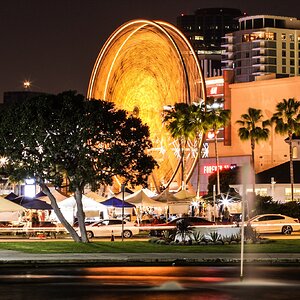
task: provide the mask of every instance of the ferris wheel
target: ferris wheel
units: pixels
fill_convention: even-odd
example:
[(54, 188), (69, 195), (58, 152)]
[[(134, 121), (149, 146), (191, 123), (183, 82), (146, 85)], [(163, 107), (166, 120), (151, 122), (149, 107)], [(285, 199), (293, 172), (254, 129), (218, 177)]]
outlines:
[[(172, 107), (175, 103), (182, 102), (190, 104), (194, 102), (198, 103), (205, 99), (205, 83), (197, 57), (191, 45), (181, 32), (171, 24), (162, 21), (134, 20), (122, 25), (110, 36), (102, 48), (95, 63), (90, 79), (87, 96), (90, 99), (100, 99), (114, 102), (117, 108), (133, 113), (142, 119), (143, 123), (148, 124), (150, 131), (150, 138), (154, 147), (149, 151), (159, 164), (159, 168), (155, 169), (149, 179), (151, 184), (158, 190), (160, 186), (168, 186), (173, 183), (180, 185), (179, 163), (180, 159), (179, 143), (173, 139), (162, 122), (164, 111)], [(186, 158), (186, 173), (189, 177), (196, 163), (197, 147), (194, 141), (189, 141)]]

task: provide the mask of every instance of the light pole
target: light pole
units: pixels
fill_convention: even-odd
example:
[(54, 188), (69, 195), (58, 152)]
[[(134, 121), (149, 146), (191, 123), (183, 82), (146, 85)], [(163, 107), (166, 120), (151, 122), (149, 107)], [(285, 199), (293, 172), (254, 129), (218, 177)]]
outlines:
[(247, 195), (246, 194), (246, 188), (248, 181), (249, 172), (250, 170), (249, 165), (247, 165), (242, 168), (242, 183), (243, 187), (242, 198), (242, 215), (241, 234), (241, 255), (240, 274), (240, 280), (242, 281), (244, 277), (244, 249), (245, 229), (245, 203)]
[(122, 235), (121, 239), (122, 237), (122, 243), (124, 239), (123, 232), (124, 234), (124, 206), (125, 190), (125, 184), (123, 184), (121, 185), (122, 199)]

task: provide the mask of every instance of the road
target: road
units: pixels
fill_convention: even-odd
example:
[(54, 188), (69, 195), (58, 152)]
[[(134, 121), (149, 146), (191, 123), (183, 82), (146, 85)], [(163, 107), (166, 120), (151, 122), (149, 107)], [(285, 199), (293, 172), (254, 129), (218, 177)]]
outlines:
[(298, 231), (296, 232), (294, 232), (290, 235), (284, 235), (280, 233), (272, 234), (261, 234), (262, 239), (263, 238), (272, 239), (300, 239), (300, 232)]
[(242, 300), (263, 299), (299, 299), (300, 295), (299, 283), (300, 279), (300, 267), (256, 266), (247, 266), (244, 271), (245, 276), (241, 282), (239, 275), (239, 267), (225, 266), (211, 267), (203, 266), (199, 267), (191, 266), (167, 266), (97, 267), (45, 267), (33, 268), (28, 266), (24, 268), (6, 268), (1, 270), (0, 281), (0, 290), (1, 300), (19, 299), (38, 300), (42, 299), (46, 300), (51, 299), (59, 300), (72, 299), (119, 299), (162, 300), (169, 299), (176, 300), (187, 299)]

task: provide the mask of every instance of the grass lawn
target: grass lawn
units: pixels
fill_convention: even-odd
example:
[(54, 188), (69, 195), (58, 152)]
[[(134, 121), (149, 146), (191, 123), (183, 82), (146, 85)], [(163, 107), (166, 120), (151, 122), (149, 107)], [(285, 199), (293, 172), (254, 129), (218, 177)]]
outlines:
[[(153, 244), (146, 241), (122, 241), (108, 242), (104, 241), (100, 242), (94, 242), (87, 244), (76, 243), (72, 241), (55, 241), (15, 242), (0, 242), (0, 250), (13, 250), (21, 251), (29, 253), (176, 253), (180, 252), (185, 253), (231, 253), (240, 252), (240, 245), (201, 245), (185, 246), (163, 245)], [(275, 240), (265, 244), (245, 244), (245, 252), (260, 253), (300, 253), (300, 240)]]

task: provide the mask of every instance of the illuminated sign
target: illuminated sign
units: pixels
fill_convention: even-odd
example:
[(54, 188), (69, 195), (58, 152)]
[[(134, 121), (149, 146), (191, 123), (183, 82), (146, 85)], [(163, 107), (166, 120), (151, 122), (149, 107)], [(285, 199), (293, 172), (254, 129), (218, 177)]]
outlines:
[[(203, 174), (210, 174), (208, 175), (212, 174), (217, 171), (217, 166), (215, 165), (205, 165), (203, 168)], [(236, 167), (236, 164), (221, 164), (219, 165), (219, 169), (220, 171), (224, 170), (227, 170), (232, 169)]]

